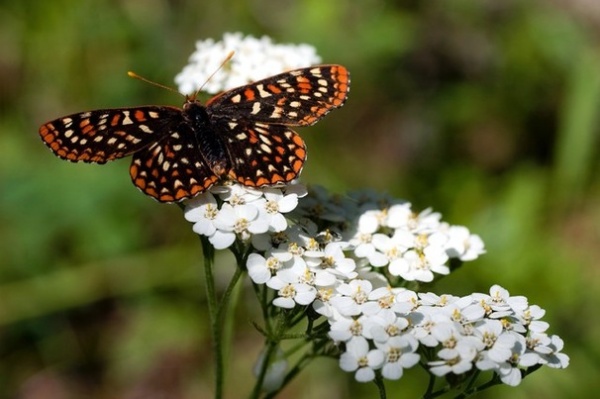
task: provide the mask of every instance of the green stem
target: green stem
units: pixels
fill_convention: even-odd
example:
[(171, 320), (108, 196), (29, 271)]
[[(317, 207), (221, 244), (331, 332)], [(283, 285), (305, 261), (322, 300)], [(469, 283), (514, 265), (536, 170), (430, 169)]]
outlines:
[(423, 394), (422, 398), (426, 399), (434, 397), (433, 396), (433, 391), (435, 384), (435, 377), (432, 373), (428, 373), (429, 379), (427, 389), (425, 393)]
[(386, 396), (386, 391), (382, 376), (378, 373), (377, 372), (374, 382), (378, 389), (380, 399), (386, 399), (387, 395)]
[(250, 398), (254, 399), (258, 399), (260, 396), (265, 376), (270, 365), (275, 351), (277, 347), (277, 343), (273, 341), (270, 341), (267, 346), (262, 361), (260, 372), (255, 383), (255, 385), (250, 397)]
[(210, 243), (207, 237), (201, 235), (200, 238), (202, 245), (204, 261), (205, 279), (205, 286), (208, 305), (210, 323), (211, 327), (212, 341), (214, 355), (215, 369), (215, 399), (221, 399), (223, 395), (224, 369), (223, 348), (221, 330), (221, 317), (220, 313), (222, 313), (218, 307), (213, 270), (215, 255), (214, 247)]

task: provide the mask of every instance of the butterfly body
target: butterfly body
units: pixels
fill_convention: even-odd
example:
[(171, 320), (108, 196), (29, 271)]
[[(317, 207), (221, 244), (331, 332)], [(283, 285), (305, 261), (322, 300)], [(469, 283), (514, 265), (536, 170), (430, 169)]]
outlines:
[[(183, 107), (183, 113), (185, 122), (191, 127), (192, 133), (197, 144), (197, 149), (199, 156), (203, 157), (205, 162), (214, 174), (220, 177), (224, 175), (232, 166), (231, 156), (227, 151), (226, 144), (224, 140), (225, 135), (216, 128), (217, 124), (211, 119), (206, 107), (194, 100), (188, 100)], [(186, 129), (181, 126), (181, 130)]]
[(306, 158), (306, 149), (303, 139), (289, 127), (313, 125), (331, 110), (342, 106), (346, 99), (350, 83), (348, 71), (341, 65), (322, 65), (290, 71), (227, 91), (212, 98), (204, 105), (192, 98), (188, 98), (181, 109), (169, 106), (147, 106), (89, 111), (60, 118), (42, 125), (39, 132), (46, 145), (58, 156), (69, 161), (101, 163), (132, 155), (130, 173), (133, 183), (146, 194), (162, 202), (173, 202), (192, 197), (208, 189), (220, 180), (229, 179), (250, 187), (262, 187), (288, 183), (299, 175)]

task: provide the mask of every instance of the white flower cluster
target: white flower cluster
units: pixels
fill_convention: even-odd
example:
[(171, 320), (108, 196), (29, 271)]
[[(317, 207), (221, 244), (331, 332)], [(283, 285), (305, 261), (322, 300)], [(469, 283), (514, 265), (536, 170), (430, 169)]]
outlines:
[(358, 193), (353, 197), (332, 197), (324, 190), (317, 188), (299, 203), (299, 208), (290, 215), (299, 222), (276, 234), (262, 234), (254, 236), (251, 243), (258, 252), (249, 256), (247, 266), (250, 278), (257, 284), (265, 284), (279, 292), (274, 304), (286, 308), (313, 303), (317, 312), (328, 317), (337, 313), (351, 315), (359, 310), (352, 308), (354, 290), (365, 292), (364, 283), (377, 287), (400, 286), (402, 281), (433, 281), (434, 273), (447, 274), (451, 271), (447, 263), (450, 258), (458, 258), (464, 261), (474, 259), (484, 251), (481, 239), (475, 235), (471, 235), (465, 227), (453, 226), (440, 222), (441, 215), (428, 211), (417, 214), (413, 213), (408, 203), (390, 204), (391, 200), (385, 197), (368, 196)]
[[(256, 38), (251, 36), (244, 36), (240, 33), (225, 33), (222, 40), (215, 42), (212, 38), (196, 42), (196, 51), (190, 56), (189, 64), (174, 78), (180, 92), (184, 94), (192, 94), (202, 87), (203, 91), (214, 94), (256, 81), (270, 76), (290, 70), (310, 66), (322, 62), (314, 47), (307, 44), (274, 44), (269, 37)], [(221, 64), (231, 51), (235, 52), (230, 62), (220, 68)]]
[(435, 273), (446, 275), (450, 272), (447, 262), (451, 258), (457, 258), (464, 262), (475, 259), (484, 252), (484, 245), (479, 236), (470, 234), (469, 230), (462, 226), (451, 226), (440, 221), (441, 215), (428, 209), (418, 214), (413, 213), (410, 203), (398, 203), (382, 209), (373, 209), (375, 204), (367, 203), (362, 206), (365, 210), (358, 219), (356, 229), (350, 231), (349, 243), (354, 249), (354, 255), (375, 268), (386, 268), (389, 274), (410, 281), (432, 282)]
[(562, 353), (563, 341), (557, 335), (549, 336), (545, 332), (550, 325), (540, 320), (545, 313), (539, 306), (528, 305), (526, 297), (510, 297), (508, 291), (497, 285), (492, 287), (489, 294), (474, 294), (460, 298), (448, 295), (420, 294), (407, 290), (386, 287), (374, 289), (365, 281), (354, 285), (354, 298), (363, 298), (355, 305), (361, 310), (352, 312), (351, 316), (342, 314), (329, 319), (331, 326), (330, 337), (336, 341), (345, 343), (345, 350), (340, 359), (340, 366), (344, 371), (354, 372), (357, 380), (363, 382), (375, 379), (375, 370), (380, 370), (384, 378), (394, 380), (401, 377), (405, 368), (412, 367), (420, 361), (420, 355), (416, 353), (420, 345), (435, 350), (435, 359), (426, 359), (430, 372), (438, 376), (443, 376), (450, 373), (465, 374), (475, 369), (484, 371), (491, 370), (497, 373), (503, 383), (512, 386), (519, 385), (522, 377), (521, 370), (538, 365), (545, 365), (555, 368), (566, 368), (569, 362), (568, 356)]
[(245, 264), (254, 284), (263, 284), (275, 291), (274, 306), (290, 309), (298, 305), (312, 306), (317, 313), (326, 317), (330, 326), (329, 336), (334, 342), (345, 343), (339, 366), (344, 370), (354, 372), (358, 381), (371, 381), (379, 369), (385, 379), (400, 379), (404, 369), (414, 366), (421, 358), (417, 352), (421, 346), (437, 349), (436, 358), (425, 360), (433, 374), (440, 376), (450, 373), (463, 374), (474, 369), (496, 371), (503, 383), (514, 386), (521, 382), (521, 369), (541, 364), (564, 369), (568, 364), (568, 357), (561, 353), (563, 341), (558, 337), (545, 334), (548, 324), (539, 320), (545, 314), (538, 306), (529, 306), (525, 297), (510, 297), (507, 291), (497, 286), (492, 287), (490, 295), (474, 294), (461, 298), (446, 295), (420, 294), (400, 287), (408, 281), (429, 282), (436, 276), (450, 273), (448, 262), (452, 257), (464, 261), (473, 260), (484, 252), (483, 241), (463, 226), (451, 226), (441, 221), (441, 216), (429, 210), (414, 214), (409, 204), (369, 193), (357, 193), (348, 197), (332, 196), (319, 187), (307, 193), (303, 186), (295, 184), (284, 188), (252, 189), (236, 184), (215, 188), (186, 203), (185, 218), (194, 223), (194, 232), (207, 236), (216, 249), (228, 248), (236, 239), (254, 247)]
[(256, 235), (281, 232), (287, 229), (288, 225), (287, 219), (283, 215), (293, 210), (298, 205), (298, 198), (306, 195), (306, 190), (304, 186), (297, 184), (291, 184), (282, 188), (271, 188), (255, 189), (236, 184), (215, 186), (209, 191), (201, 194), (185, 203), (184, 217), (193, 224), (193, 231), (208, 238), (211, 244), (217, 249), (224, 249), (229, 247), (238, 239), (245, 241)]

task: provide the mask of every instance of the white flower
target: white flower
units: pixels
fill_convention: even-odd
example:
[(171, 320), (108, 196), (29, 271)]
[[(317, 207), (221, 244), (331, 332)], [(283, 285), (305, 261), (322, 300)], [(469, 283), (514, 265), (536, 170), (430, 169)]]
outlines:
[(205, 192), (186, 202), (184, 212), (185, 219), (194, 223), (193, 230), (198, 234), (210, 237), (216, 233), (217, 229), (214, 224), (216, 218), (219, 211), (216, 199), (210, 192)]
[(252, 234), (259, 234), (268, 231), (268, 221), (260, 217), (260, 213), (256, 207), (248, 204), (246, 205), (233, 206), (226, 202), (222, 207), (214, 222), (218, 230), (222, 232), (222, 239), (214, 242), (211, 240), (216, 249), (222, 249), (230, 246), (238, 235), (242, 240), (246, 240), (250, 238)]
[(509, 300), (510, 296), (507, 290), (498, 285), (494, 285), (490, 288), (489, 295), (479, 293), (475, 293), (472, 295), (474, 300), (480, 304), (488, 317), (501, 318), (509, 316), (513, 314), (510, 306), (507, 301)]
[[(295, 208), (297, 204), (297, 195), (292, 195), (284, 196), (279, 189), (271, 189), (270, 193), (265, 192), (265, 198), (257, 201), (253, 203), (264, 216), (268, 223), (269, 231), (276, 232), (284, 231), (288, 225), (283, 213), (289, 212)], [(275, 192), (279, 190), (279, 194)]]
[(526, 340), (522, 335), (514, 334), (515, 342), (511, 349), (511, 355), (508, 361), (500, 363), (498, 366), (497, 372), (499, 375), (502, 382), (510, 386), (516, 386), (520, 384), (522, 378), (519, 366), (528, 367), (537, 364), (537, 356), (526, 355)]
[(484, 244), (480, 237), (477, 235), (472, 235), (466, 227), (460, 226), (450, 226), (447, 232), (449, 239), (446, 245), (446, 250), (449, 256), (454, 258), (458, 258), (463, 261), (470, 261), (476, 259), (480, 255), (485, 253)]
[(408, 219), (406, 228), (410, 231), (416, 233), (430, 233), (435, 231), (440, 228), (440, 224), (441, 214), (434, 212), (430, 209), (426, 209), (418, 214), (411, 213)]
[(385, 354), (385, 361), (381, 371), (384, 378), (391, 380), (396, 380), (402, 377), (403, 373), (403, 369), (412, 367), (418, 363), (421, 355), (414, 353), (418, 347), (418, 342), (412, 335), (405, 334), (400, 336), (394, 336), (383, 342), (379, 342), (375, 341), (375, 345)]
[(372, 284), (366, 280), (353, 280), (348, 283), (344, 283), (337, 287), (336, 289), (340, 296), (333, 297), (330, 301), (331, 305), (335, 307), (338, 312), (342, 315), (349, 316), (355, 316), (361, 314), (363, 305), (368, 302), (368, 296), (372, 289)]
[(334, 285), (337, 282), (357, 277), (355, 261), (351, 258), (347, 258), (342, 249), (345, 245), (337, 242), (333, 242), (326, 245), (323, 250), (315, 251), (306, 251), (303, 256), (308, 266), (316, 273), (318, 282), (314, 282), (317, 287), (321, 287)]
[(414, 236), (406, 231), (401, 230), (397, 230), (392, 237), (384, 234), (374, 234), (372, 237), (372, 244), (375, 250), (366, 255), (371, 265), (375, 267), (381, 267), (389, 264), (390, 271), (402, 267), (397, 265), (399, 263), (403, 263), (402, 256), (413, 244)]
[(371, 323), (366, 316), (362, 316), (356, 319), (350, 317), (340, 316), (334, 320), (330, 320), (330, 327), (329, 336), (336, 342), (347, 342), (357, 337), (366, 338), (372, 337), (368, 333), (368, 327)]
[(376, 323), (371, 328), (370, 332), (375, 342), (383, 343), (392, 338), (399, 336), (408, 328), (410, 323), (406, 318), (397, 316), (395, 312), (391, 311), (383, 311), (372, 318)]
[(346, 352), (343, 353), (340, 358), (340, 368), (345, 371), (350, 372), (356, 371), (355, 377), (358, 382), (367, 382), (371, 381), (375, 378), (375, 374), (374, 370), (381, 368), (385, 360), (385, 355), (382, 350), (377, 349), (369, 350), (369, 346), (367, 340), (363, 338), (358, 338), (350, 341), (346, 344)]
[(439, 295), (429, 292), (427, 293), (419, 293), (418, 297), (422, 306), (429, 306), (444, 307), (459, 301), (459, 298), (455, 296), (445, 294)]
[(269, 281), (270, 278), (276, 274), (278, 270), (282, 269), (285, 263), (292, 259), (293, 255), (287, 251), (274, 249), (274, 250), (268, 252), (268, 259), (259, 254), (255, 253), (250, 254), (246, 264), (249, 276), (255, 284), (263, 284)]
[(455, 374), (462, 374), (470, 370), (473, 365), (473, 361), (483, 346), (480, 340), (473, 337), (463, 337), (452, 347), (444, 348), (437, 353), (437, 356), (442, 360), (429, 362), (430, 370), (435, 376), (442, 376), (451, 372)]
[(355, 248), (354, 252), (357, 257), (368, 257), (375, 252), (375, 248), (372, 242), (373, 234), (380, 228), (380, 221), (378, 217), (380, 211), (374, 211), (370, 210), (363, 213), (358, 219), (356, 230), (353, 235), (349, 240), (350, 245)]
[(238, 183), (228, 184), (229, 185), (213, 186), (212, 191), (218, 195), (220, 199), (232, 205), (232, 206), (243, 205), (253, 202), (263, 197), (264, 189), (260, 189), (251, 187), (244, 186)]
[(318, 288), (317, 291), (316, 298), (312, 305), (314, 310), (318, 313), (325, 317), (329, 319), (330, 323), (335, 320), (341, 317), (330, 303), (330, 299), (334, 296), (334, 289), (328, 287), (326, 288)]
[(408, 231), (409, 221), (413, 215), (411, 208), (411, 204), (407, 202), (408, 203), (394, 204), (388, 209), (386, 222), (386, 226), (390, 227), (394, 229), (404, 229)]
[(553, 335), (551, 338), (551, 343), (547, 346), (551, 349), (551, 353), (543, 355), (541, 359), (541, 363), (545, 364), (552, 368), (564, 368), (568, 367), (570, 359), (567, 355), (560, 352), (563, 348), (564, 344), (563, 340), (557, 335)]
[(549, 327), (548, 323), (540, 320), (545, 314), (545, 310), (540, 307), (536, 305), (531, 305), (525, 309), (521, 312), (515, 312), (517, 317), (522, 324), (527, 327), (531, 331), (537, 333), (542, 333), (546, 331)]
[[(174, 78), (180, 92), (186, 94), (193, 94), (203, 85), (202, 90), (214, 94), (256, 81), (283, 72), (320, 63), (320, 58), (316, 53), (315, 48), (306, 44), (295, 45), (289, 44), (274, 44), (269, 37), (255, 38), (251, 36), (244, 37), (241, 33), (225, 33), (221, 41), (216, 42), (212, 39), (197, 42), (195, 52), (190, 56), (189, 64)], [(235, 52), (233, 57), (223, 68), (219, 69), (220, 65), (231, 51)]]
[(497, 363), (505, 362), (509, 359), (512, 353), (510, 349), (514, 347), (516, 341), (515, 334), (507, 332), (503, 332), (503, 327), (501, 322), (497, 320), (488, 320), (483, 321), (476, 327), (477, 335), (488, 348), (487, 354), (490, 360)]
[(419, 299), (416, 293), (413, 291), (405, 289), (401, 289), (397, 294), (395, 299), (395, 303), (393, 306), (393, 310), (398, 314), (407, 314), (413, 310), (416, 309), (419, 304)]
[(433, 332), (439, 324), (445, 324), (452, 325), (451, 319), (445, 314), (439, 311), (439, 309), (433, 308), (421, 307), (416, 311), (412, 312), (408, 317), (414, 327), (411, 331), (421, 344), (430, 347), (434, 347), (438, 345), (440, 341), (435, 337), (440, 335), (439, 332), (434, 337)]
[(434, 276), (434, 272), (441, 274), (449, 274), (450, 270), (446, 264), (448, 257), (445, 252), (439, 248), (431, 247), (427, 247), (420, 253), (414, 250), (407, 251), (399, 261), (389, 265), (390, 273), (395, 276), (399, 276), (408, 281), (418, 281), (429, 282), (433, 281)]
[(267, 286), (278, 291), (278, 297), (274, 299), (273, 304), (279, 307), (292, 309), (296, 304), (303, 305), (307, 305), (313, 302), (316, 296), (316, 290), (314, 286), (299, 281), (301, 277), (298, 275), (297, 271), (290, 269), (279, 271), (279, 272), (267, 282)]

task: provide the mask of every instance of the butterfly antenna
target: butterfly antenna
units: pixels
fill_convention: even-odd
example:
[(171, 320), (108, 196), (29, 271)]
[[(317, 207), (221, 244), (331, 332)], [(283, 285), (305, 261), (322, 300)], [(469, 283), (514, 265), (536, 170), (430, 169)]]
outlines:
[(131, 71), (128, 71), (127, 73), (129, 77), (130, 77), (141, 80), (142, 81), (160, 88), (166, 89), (167, 90), (178, 94), (184, 97), (186, 97), (185, 95), (172, 88), (162, 84), (152, 81), (137, 74)]
[(199, 93), (205, 86), (214, 76), (217, 72), (223, 68), (233, 57), (235, 52), (234, 51), (230, 51), (226, 57), (221, 63), (217, 69), (209, 76), (201, 86), (197, 89), (192, 97), (194, 100), (198, 95)]

